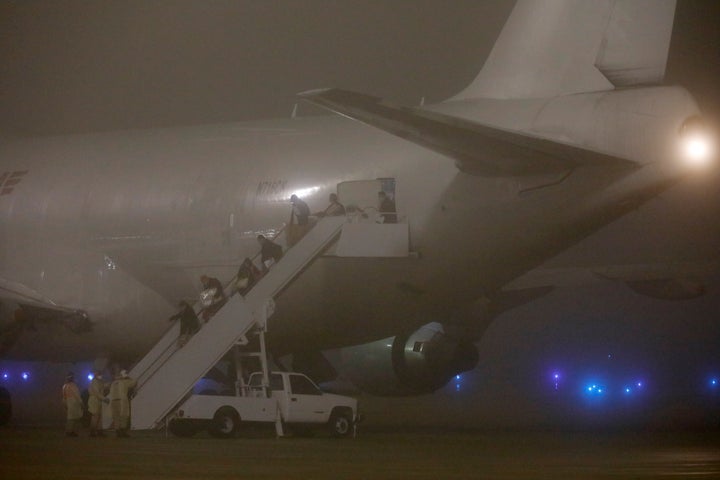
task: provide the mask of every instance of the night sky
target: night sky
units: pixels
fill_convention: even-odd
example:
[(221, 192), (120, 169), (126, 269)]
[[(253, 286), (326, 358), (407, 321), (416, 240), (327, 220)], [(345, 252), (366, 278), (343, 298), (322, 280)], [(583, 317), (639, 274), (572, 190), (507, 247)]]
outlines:
[[(372, 94), (407, 104), (438, 102), (458, 92), (475, 77), (513, 6), (514, 1), (440, 0), (319, 0), (111, 1), (3, 1), (0, 8), (0, 135), (42, 135), (214, 123), (290, 116), (296, 92), (330, 86)], [(718, 422), (720, 394), (706, 389), (709, 376), (720, 376), (720, 291), (717, 273), (701, 279), (709, 292), (702, 298), (684, 302), (658, 301), (634, 293), (622, 284), (606, 281), (575, 288), (561, 288), (541, 300), (514, 310), (496, 321), (479, 344), (482, 364), (459, 385), (452, 384), (438, 394), (410, 401), (396, 400), (404, 414), (426, 419), (439, 398), (457, 409), (446, 411), (448, 421), (468, 425), (468, 410), (476, 422), (551, 424), (563, 420), (600, 423), (609, 416), (621, 423), (630, 421), (641, 408), (625, 403), (621, 412), (612, 411), (609, 400), (597, 407), (578, 394), (584, 382), (601, 370), (607, 378), (643, 377), (648, 385), (644, 394), (653, 401), (653, 413), (638, 417), (656, 423), (660, 417), (700, 422)], [(573, 264), (697, 261), (715, 260), (720, 249), (720, 180), (716, 172), (699, 182), (681, 186), (617, 222), (550, 263), (555, 266)], [(705, 0), (679, 0), (666, 75), (667, 83), (685, 85), (695, 96), (710, 121), (720, 126), (720, 2)], [(548, 378), (554, 370), (562, 371), (563, 379), (556, 390)], [(301, 106), (300, 114), (316, 114), (312, 107)], [(377, 404), (376, 415), (390, 404)]]

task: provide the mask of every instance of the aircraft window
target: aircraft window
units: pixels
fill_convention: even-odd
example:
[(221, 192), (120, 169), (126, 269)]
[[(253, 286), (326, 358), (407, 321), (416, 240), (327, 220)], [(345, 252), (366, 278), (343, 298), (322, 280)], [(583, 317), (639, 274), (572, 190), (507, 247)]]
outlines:
[(322, 394), (316, 386), (310, 381), (306, 377), (299, 375), (290, 375), (291, 391), (292, 394), (311, 395), (320, 395)]

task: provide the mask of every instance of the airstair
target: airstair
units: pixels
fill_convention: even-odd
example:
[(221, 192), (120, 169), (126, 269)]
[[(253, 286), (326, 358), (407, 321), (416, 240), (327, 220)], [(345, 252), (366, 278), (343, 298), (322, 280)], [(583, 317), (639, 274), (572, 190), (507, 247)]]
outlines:
[(140, 360), (130, 372), (130, 376), (138, 380), (135, 396), (132, 401), (132, 429), (149, 429), (161, 424), (165, 418), (192, 389), (195, 384), (235, 345), (248, 345), (248, 336), (254, 331), (264, 332), (274, 308), (274, 298), (334, 241), (338, 238), (346, 222), (346, 217), (328, 217), (320, 220), (302, 239), (286, 252), (280, 261), (273, 265), (244, 298), (237, 294), (232, 296), (197, 333), (192, 336), (183, 347), (178, 347), (179, 324), (174, 325), (145, 357)]

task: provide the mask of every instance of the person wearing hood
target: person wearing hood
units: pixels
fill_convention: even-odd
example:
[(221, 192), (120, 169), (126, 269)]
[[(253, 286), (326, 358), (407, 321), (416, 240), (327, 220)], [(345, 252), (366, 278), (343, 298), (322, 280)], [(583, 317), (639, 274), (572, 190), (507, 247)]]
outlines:
[(91, 415), (90, 426), (90, 437), (104, 437), (102, 425), (102, 414), (103, 404), (109, 402), (105, 395), (106, 384), (102, 380), (102, 374), (100, 370), (95, 370), (94, 375), (88, 389), (88, 411)]
[(71, 437), (77, 437), (79, 425), (83, 415), (83, 403), (78, 386), (74, 381), (74, 375), (71, 371), (66, 377), (66, 380), (62, 388), (62, 397), (66, 412), (66, 436)]
[(110, 387), (110, 398), (113, 422), (117, 437), (129, 437), (128, 433), (130, 416), (130, 400), (129, 396), (130, 392), (135, 386), (137, 382), (135, 379), (130, 378), (126, 370), (121, 370), (116, 376)]

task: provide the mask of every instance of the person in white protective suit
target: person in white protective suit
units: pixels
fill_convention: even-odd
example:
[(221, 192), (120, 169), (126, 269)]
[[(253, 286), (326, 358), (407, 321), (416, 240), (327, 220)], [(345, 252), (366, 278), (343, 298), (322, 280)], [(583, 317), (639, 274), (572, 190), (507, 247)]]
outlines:
[(88, 411), (91, 415), (90, 426), (90, 437), (104, 437), (102, 425), (102, 416), (103, 404), (110, 402), (105, 396), (105, 392), (107, 385), (102, 378), (102, 372), (96, 369), (88, 389)]
[(71, 371), (66, 377), (66, 380), (62, 388), (62, 396), (63, 402), (66, 412), (66, 436), (71, 437), (77, 437), (79, 425), (83, 415), (83, 403), (78, 386), (74, 381), (74, 375)]
[(129, 394), (136, 384), (136, 380), (130, 378), (126, 370), (121, 370), (116, 376), (110, 387), (110, 395), (109, 393), (114, 428), (118, 437), (129, 437), (128, 433), (130, 416), (130, 407), (131, 409)]

